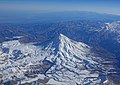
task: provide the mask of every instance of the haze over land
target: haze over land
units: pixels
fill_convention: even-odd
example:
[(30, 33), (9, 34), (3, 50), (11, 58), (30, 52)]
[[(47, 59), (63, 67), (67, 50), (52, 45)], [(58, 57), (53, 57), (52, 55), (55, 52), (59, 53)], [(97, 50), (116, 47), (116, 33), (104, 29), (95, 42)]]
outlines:
[[(16, 22), (23, 19), (23, 20), (27, 18), (29, 20), (36, 19), (38, 15), (40, 16), (42, 12), (44, 16), (44, 14), (45, 13), (49, 13), (53, 12), (55, 15), (55, 12), (59, 12), (72, 11), (86, 11), (93, 12), (104, 13), (111, 14), (120, 15), (120, 8), (119, 10), (120, 6), (120, 1), (118, 0), (33, 0), (35, 1), (31, 0), (9, 0), (11, 1), (7, 0), (0, 0), (0, 20), (4, 22), (16, 20)], [(47, 17), (47, 15), (45, 16), (43, 17)]]

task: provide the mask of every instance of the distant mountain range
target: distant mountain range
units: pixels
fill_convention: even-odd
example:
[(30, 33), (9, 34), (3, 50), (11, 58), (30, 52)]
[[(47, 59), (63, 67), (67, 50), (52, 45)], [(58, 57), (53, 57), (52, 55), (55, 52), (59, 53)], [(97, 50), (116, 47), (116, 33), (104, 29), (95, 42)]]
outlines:
[(47, 12), (33, 13), (35, 12), (31, 13), (27, 12), (29, 13), (17, 12), (16, 13), (12, 12), (7, 13), (1, 12), (0, 17), (0, 23), (38, 23), (45, 22), (45, 23), (62, 21), (75, 20), (102, 20), (107, 21), (120, 20), (120, 16), (116, 15), (101, 13), (92, 12), (82, 11), (66, 11), (68, 12), (64, 11), (66, 12)]

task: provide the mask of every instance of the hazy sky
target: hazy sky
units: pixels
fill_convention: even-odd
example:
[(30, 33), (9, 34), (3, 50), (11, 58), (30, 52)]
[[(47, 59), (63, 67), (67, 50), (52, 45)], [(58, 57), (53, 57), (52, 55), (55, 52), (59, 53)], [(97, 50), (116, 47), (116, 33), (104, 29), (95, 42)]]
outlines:
[(2, 13), (11, 12), (15, 13), (16, 12), (29, 12), (34, 13), (34, 12), (38, 13), (42, 11), (46, 12), (59, 11), (88, 11), (97, 12), (104, 13), (115, 14), (120, 15), (120, 0), (0, 0), (0, 10)]

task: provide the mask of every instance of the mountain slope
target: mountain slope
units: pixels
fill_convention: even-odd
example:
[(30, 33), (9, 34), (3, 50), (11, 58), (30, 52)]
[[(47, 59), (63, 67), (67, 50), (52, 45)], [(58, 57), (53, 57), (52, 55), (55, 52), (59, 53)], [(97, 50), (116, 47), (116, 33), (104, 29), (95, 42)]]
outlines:
[[(53, 79), (60, 81), (65, 81), (70, 84), (80, 83), (88, 84), (86, 83), (93, 84), (102, 84), (107, 76), (107, 73), (112, 69), (116, 69), (116, 63), (117, 63), (116, 59), (113, 58), (115, 57), (104, 50), (100, 50), (96, 48), (91, 47), (83, 43), (74, 41), (61, 34), (59, 38), (60, 39), (59, 44), (59, 49), (57, 53), (56, 58), (55, 57), (56, 65), (50, 69), (51, 69), (52, 76), (56, 77)], [(54, 69), (57, 70), (54, 74)], [(72, 81), (73, 80), (75, 81)]]
[[(104, 50), (97, 48), (89, 46), (81, 42), (74, 41), (70, 39), (62, 34), (61, 33), (59, 37), (57, 36), (53, 39), (52, 40), (42, 44), (38, 46), (35, 46), (31, 44), (23, 44), (16, 40), (4, 42), (2, 43), (1, 50), (0, 60), (1, 64), (0, 74), (3, 75), (1, 79), (6, 80), (12, 80), (19, 82), (17, 81), (21, 81), (23, 83), (30, 82), (41, 80), (38, 82), (42, 82), (48, 80), (46, 83), (49, 84), (62, 85), (66, 85), (87, 84), (91, 85), (96, 84), (103, 84), (104, 81), (106, 81), (107, 75), (113, 72), (117, 73), (117, 60), (113, 57), (115, 56), (111, 54)], [(5, 51), (4, 50), (5, 48), (9, 48)], [(110, 70), (115, 70), (111, 72), (110, 71)]]

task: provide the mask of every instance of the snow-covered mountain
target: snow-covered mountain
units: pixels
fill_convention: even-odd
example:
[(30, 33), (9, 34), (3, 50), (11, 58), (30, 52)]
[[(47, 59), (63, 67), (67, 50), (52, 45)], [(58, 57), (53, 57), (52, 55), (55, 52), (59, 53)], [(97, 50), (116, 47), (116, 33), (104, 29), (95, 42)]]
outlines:
[(119, 70), (117, 66), (118, 61), (117, 60), (113, 54), (111, 54), (105, 50), (100, 48), (93, 47), (81, 42), (75, 41), (69, 38), (62, 34), (59, 34), (61, 35), (55, 37), (51, 40), (45, 42), (38, 45), (35, 45), (35, 43), (20, 43), (19, 40), (6, 41), (1, 44), (0, 55), (0, 83), (10, 83), (14, 84), (27, 83), (41, 83), (45, 84), (62, 85), (77, 85), (81, 84), (85, 85), (89, 84), (90, 85), (96, 85), (96, 84), (100, 85), (106, 83), (104, 82), (110, 83), (114, 83), (113, 78), (111, 75), (117, 75)]
[(107, 23), (106, 23), (109, 30), (114, 31), (112, 30), (116, 31), (114, 30), (119, 30), (120, 28), (120, 21), (113, 21), (115, 22)]
[(120, 43), (120, 21), (115, 21), (111, 23), (106, 23), (106, 28), (111, 32), (114, 34), (116, 34), (115, 38), (114, 39), (119, 42), (117, 43)]

